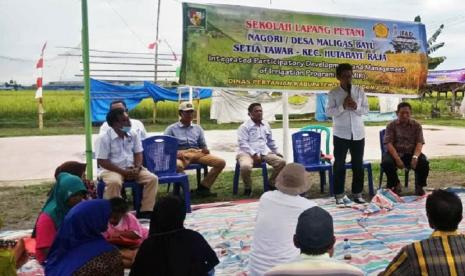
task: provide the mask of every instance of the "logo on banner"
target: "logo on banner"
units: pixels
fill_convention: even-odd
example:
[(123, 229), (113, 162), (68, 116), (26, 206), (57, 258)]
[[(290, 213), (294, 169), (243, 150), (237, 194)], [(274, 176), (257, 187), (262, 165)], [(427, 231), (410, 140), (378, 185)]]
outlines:
[(389, 29), (385, 24), (381, 23), (378, 23), (373, 26), (373, 30), (377, 38), (387, 38), (389, 33)]
[(205, 9), (195, 8), (190, 8), (188, 14), (189, 23), (188, 26), (191, 27), (197, 28), (201, 28), (205, 29), (206, 27), (206, 11)]

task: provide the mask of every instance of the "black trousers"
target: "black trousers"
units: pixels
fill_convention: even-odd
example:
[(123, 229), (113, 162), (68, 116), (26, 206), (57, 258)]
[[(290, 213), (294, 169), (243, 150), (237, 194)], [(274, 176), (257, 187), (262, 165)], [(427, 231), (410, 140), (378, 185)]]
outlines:
[(348, 150), (349, 152), (350, 150), (353, 175), (352, 184), (352, 193), (361, 193), (363, 189), (364, 180), (363, 159), (364, 153), (365, 139), (359, 140), (349, 140), (340, 138), (336, 136), (333, 136), (334, 154), (335, 161), (333, 166), (334, 178), (334, 194), (338, 195), (344, 193), (346, 171), (345, 166), (345, 162)]
[[(397, 185), (400, 181), (397, 174), (397, 169), (395, 161), (392, 156), (388, 153), (384, 153), (382, 159), (381, 167), (386, 174), (387, 178), (387, 188), (391, 188)], [(417, 165), (415, 169), (415, 184), (423, 187), (427, 185), (427, 179), (429, 172), (429, 162), (424, 154), (420, 154), (418, 158)], [(413, 154), (404, 154), (401, 159), (405, 167), (410, 169), (410, 166)]]

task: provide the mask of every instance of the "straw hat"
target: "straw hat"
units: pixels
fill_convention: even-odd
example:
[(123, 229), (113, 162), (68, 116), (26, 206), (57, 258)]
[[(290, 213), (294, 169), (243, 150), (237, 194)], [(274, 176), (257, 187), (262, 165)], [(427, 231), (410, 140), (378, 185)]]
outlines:
[(308, 191), (311, 185), (310, 184), (307, 177), (307, 174), (304, 167), (300, 164), (296, 163), (290, 163), (285, 166), (281, 171), (277, 177), (275, 187), (280, 191), (286, 194), (293, 195), (298, 195)]

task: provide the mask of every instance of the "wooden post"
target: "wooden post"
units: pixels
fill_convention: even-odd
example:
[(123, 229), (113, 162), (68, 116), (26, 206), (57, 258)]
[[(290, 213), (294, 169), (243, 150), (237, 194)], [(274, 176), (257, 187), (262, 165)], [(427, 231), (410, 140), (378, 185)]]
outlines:
[(200, 98), (199, 98), (195, 100), (197, 101), (197, 112), (196, 116), (197, 120), (197, 124), (200, 125)]
[(154, 74), (154, 82), (156, 85), (158, 78), (157, 74), (158, 72), (158, 56), (159, 40), (159, 24), (160, 14), (161, 0), (158, 0), (157, 11), (156, 30), (156, 36), (155, 55)]
[(154, 125), (156, 123), (157, 111), (157, 101), (153, 101), (153, 121)]
[(43, 115), (45, 112), (44, 113), (43, 103), (43, 99), (44, 98), (40, 97), (38, 103), (38, 117), (39, 129), (42, 130), (43, 128)]

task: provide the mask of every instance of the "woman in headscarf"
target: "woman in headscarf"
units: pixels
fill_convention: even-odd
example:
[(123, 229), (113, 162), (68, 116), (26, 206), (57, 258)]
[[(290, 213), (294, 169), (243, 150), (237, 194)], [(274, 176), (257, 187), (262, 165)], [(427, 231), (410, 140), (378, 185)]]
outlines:
[(67, 161), (62, 164), (58, 167), (56, 168), (54, 176), (57, 180), (57, 176), (62, 172), (66, 172), (79, 177), (81, 178), (83, 182), (87, 189), (87, 198), (89, 199), (93, 199), (97, 197), (96, 192), (95, 185), (93, 181), (86, 179), (85, 170), (86, 172), (86, 165), (87, 164), (74, 161)]
[(72, 275), (77, 276), (82, 275), (117, 276), (124, 275), (124, 271), (122, 258), (117, 248), (108, 243), (103, 237), (101, 233), (106, 230), (111, 211), (109, 200), (97, 199), (82, 202), (73, 208), (66, 216), (63, 223), (58, 232), (47, 259), (45, 266), (45, 274), (48, 276), (65, 276)]
[(57, 230), (62, 223), (65, 216), (72, 207), (83, 200), (87, 191), (80, 177), (64, 172), (57, 175), (57, 181), (38, 218), (32, 235), (36, 240), (36, 257), (39, 262), (43, 263), (54, 240)]
[(219, 262), (215, 253), (201, 234), (195, 231), (184, 228), (184, 221), (186, 216), (186, 212), (184, 202), (179, 197), (171, 196), (167, 196), (157, 201), (153, 211), (150, 223), (149, 238), (143, 242), (138, 252), (131, 270), (130, 275), (136, 276), (143, 275), (170, 276), (197, 276), (208, 275)]

